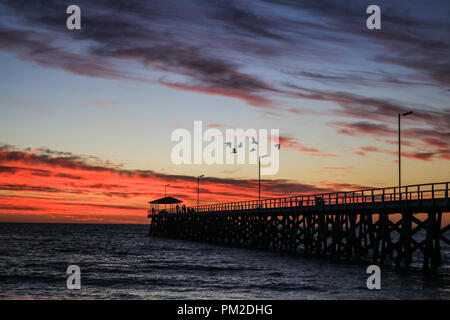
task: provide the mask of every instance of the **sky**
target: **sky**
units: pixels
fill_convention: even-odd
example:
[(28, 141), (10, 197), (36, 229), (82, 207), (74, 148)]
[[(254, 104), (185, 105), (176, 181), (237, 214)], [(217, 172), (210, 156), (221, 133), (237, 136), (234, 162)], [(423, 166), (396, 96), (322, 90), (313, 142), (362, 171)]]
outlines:
[[(278, 0), (242, 1), (183, 0), (121, 1), (104, 0), (38, 1), (3, 0), (0, 6), (0, 221), (41, 222), (146, 223), (147, 202), (164, 196), (164, 185), (168, 183), (167, 193), (195, 206), (197, 195), (197, 176), (201, 174), (201, 204), (257, 199), (258, 167), (254, 164), (226, 165), (173, 164), (170, 155), (175, 143), (169, 139), (176, 128), (193, 129), (194, 121), (202, 121), (204, 128), (280, 129), (280, 171), (275, 175), (261, 177), (262, 198), (393, 186), (398, 184), (397, 114), (412, 110), (413, 114), (402, 119), (402, 185), (450, 181), (450, 105), (450, 5), (448, 1), (300, 1)], [(71, 3), (81, 7), (81, 30), (68, 30), (66, 9)], [(368, 30), (366, 8), (374, 3), (381, 8), (381, 30)]]

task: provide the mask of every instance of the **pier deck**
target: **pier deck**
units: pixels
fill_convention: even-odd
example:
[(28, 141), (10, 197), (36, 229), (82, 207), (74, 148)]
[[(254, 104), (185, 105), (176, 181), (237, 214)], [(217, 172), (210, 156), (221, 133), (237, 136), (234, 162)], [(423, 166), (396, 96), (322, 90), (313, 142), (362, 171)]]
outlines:
[(441, 245), (450, 245), (450, 241), (445, 235), (450, 229), (450, 204), (448, 196), (449, 182), (365, 190), (289, 197), (265, 200), (215, 204), (199, 206), (195, 213), (184, 213), (170, 212), (159, 214), (148, 214), (151, 220), (149, 234), (155, 236), (207, 242), (222, 245), (289, 252), (297, 254), (323, 256), (338, 260), (357, 261), (369, 261), (373, 264), (381, 265), (392, 262), (399, 268), (408, 268), (413, 260), (413, 255), (421, 255), (423, 270), (435, 272), (442, 263), (441, 252)]

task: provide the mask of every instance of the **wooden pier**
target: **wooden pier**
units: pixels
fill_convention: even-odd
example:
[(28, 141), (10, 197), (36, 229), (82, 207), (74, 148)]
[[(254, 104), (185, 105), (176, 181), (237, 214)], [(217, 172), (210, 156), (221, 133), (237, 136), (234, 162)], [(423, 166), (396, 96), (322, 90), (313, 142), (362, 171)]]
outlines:
[(320, 256), (338, 260), (364, 262), (378, 265), (393, 264), (399, 268), (409, 268), (414, 256), (420, 255), (421, 263), (424, 271), (436, 272), (442, 263), (441, 252), (441, 245), (450, 245), (450, 240), (444, 236), (450, 228), (450, 204), (448, 196), (449, 182), (427, 184), (366, 190), (290, 197), (264, 200), (204, 205), (198, 207), (194, 213), (184, 213), (170, 212), (158, 214), (149, 214), (150, 222), (149, 235), (154, 236), (205, 242), (229, 246), (280, 251), (309, 256)]

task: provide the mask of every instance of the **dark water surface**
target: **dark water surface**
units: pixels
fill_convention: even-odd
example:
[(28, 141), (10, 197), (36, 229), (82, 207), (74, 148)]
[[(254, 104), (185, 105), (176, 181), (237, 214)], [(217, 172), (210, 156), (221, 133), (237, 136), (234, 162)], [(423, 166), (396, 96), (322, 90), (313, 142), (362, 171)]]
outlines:
[[(450, 299), (450, 271), (447, 267), (436, 277), (426, 277), (419, 272), (400, 274), (390, 269), (382, 269), (382, 290), (368, 290), (366, 286), (366, 266), (340, 264), (324, 260), (295, 257), (279, 253), (222, 247), (207, 244), (147, 237), (148, 226), (140, 225), (35, 224), (12, 224), (2, 223), (0, 227), (0, 299), (239, 299), (243, 298), (252, 299)], [(66, 288), (66, 268), (73, 263), (81, 268), (81, 290), (70, 290)], [(448, 261), (450, 248), (444, 247), (444, 259)]]

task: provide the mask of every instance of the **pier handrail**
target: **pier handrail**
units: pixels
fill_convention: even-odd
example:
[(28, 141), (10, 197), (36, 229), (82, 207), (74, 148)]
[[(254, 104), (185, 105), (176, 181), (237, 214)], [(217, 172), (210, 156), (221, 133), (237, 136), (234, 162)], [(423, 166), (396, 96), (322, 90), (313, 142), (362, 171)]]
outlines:
[(211, 212), (232, 211), (258, 209), (295, 207), (308, 206), (325, 206), (343, 204), (350, 204), (363, 203), (367, 204), (374, 203), (386, 203), (396, 201), (404, 201), (432, 199), (448, 199), (449, 189), (450, 182), (442, 182), (438, 183), (431, 183), (411, 185), (399, 187), (391, 187), (368, 189), (353, 191), (347, 191), (294, 196), (235, 202), (208, 204), (202, 205), (196, 208), (196, 212)]

